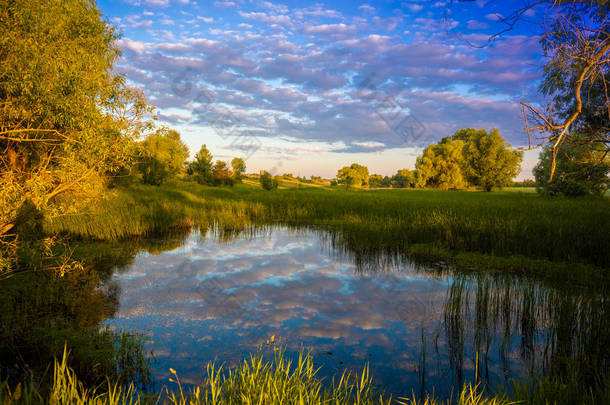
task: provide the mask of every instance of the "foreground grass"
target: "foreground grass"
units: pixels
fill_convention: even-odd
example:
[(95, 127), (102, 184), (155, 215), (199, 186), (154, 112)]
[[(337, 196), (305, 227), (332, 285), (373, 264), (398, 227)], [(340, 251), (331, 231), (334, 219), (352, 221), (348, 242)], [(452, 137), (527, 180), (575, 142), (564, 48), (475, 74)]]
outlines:
[(64, 232), (78, 237), (106, 240), (143, 236), (196, 226), (213, 226), (228, 230), (239, 230), (254, 224), (279, 223), (320, 228), (343, 233), (342, 241), (348, 249), (359, 251), (379, 249), (401, 252), (414, 245), (426, 245), (432, 247), (427, 251), (469, 252), (504, 258), (514, 257), (596, 266), (606, 268), (610, 262), (610, 200), (606, 199), (546, 199), (527, 193), (503, 192), (489, 193), (422, 190), (333, 191), (311, 188), (279, 190), (268, 192), (256, 187), (243, 185), (232, 188), (211, 188), (188, 182), (177, 182), (163, 187), (143, 186), (119, 190), (93, 213), (61, 217), (46, 221), (45, 227), (48, 232)]
[(260, 354), (252, 356), (235, 369), (225, 370), (210, 362), (205, 369), (206, 375), (201, 385), (188, 388), (182, 386), (177, 371), (170, 369), (173, 375), (170, 379), (171, 389), (164, 386), (159, 394), (151, 395), (136, 390), (133, 384), (121, 386), (110, 382), (96, 388), (86, 388), (68, 365), (66, 350), (61, 361), (55, 361), (51, 388), (46, 391), (33, 383), (21, 383), (11, 388), (7, 382), (0, 382), (0, 404), (89, 404), (102, 405), (167, 403), (177, 405), (257, 404), (274, 405), (285, 404), (382, 405), (386, 404), (413, 405), (433, 405), (450, 404), (461, 405), (556, 404), (585, 404), (608, 403), (610, 392), (605, 388), (585, 389), (577, 378), (559, 381), (548, 378), (535, 379), (533, 382), (514, 384), (511, 397), (505, 393), (490, 394), (479, 384), (466, 383), (459, 393), (444, 401), (431, 396), (419, 398), (414, 395), (394, 398), (376, 390), (366, 367), (360, 374), (343, 373), (339, 379), (325, 385), (317, 376), (313, 361), (309, 354), (302, 354), (295, 363), (288, 360), (281, 349), (276, 348), (273, 360), (267, 363)]

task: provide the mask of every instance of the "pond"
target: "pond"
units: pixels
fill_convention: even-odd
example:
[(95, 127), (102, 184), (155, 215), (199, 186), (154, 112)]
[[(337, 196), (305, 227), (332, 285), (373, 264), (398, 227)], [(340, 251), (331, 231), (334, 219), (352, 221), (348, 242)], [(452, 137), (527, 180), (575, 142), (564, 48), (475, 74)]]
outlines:
[(102, 323), (112, 329), (140, 333), (148, 337), (148, 345), (154, 351), (153, 373), (156, 381), (155, 390), (169, 384), (170, 367), (177, 371), (183, 383), (196, 384), (203, 380), (206, 363), (214, 360), (226, 367), (234, 366), (257, 349), (270, 356), (276, 347), (284, 347), (288, 356), (296, 357), (301, 350), (309, 351), (320, 369), (318, 375), (328, 381), (345, 370), (359, 372), (368, 364), (375, 384), (394, 394), (407, 394), (433, 390), (438, 395), (448, 397), (464, 382), (478, 378), (494, 386), (508, 386), (510, 380), (560, 369), (571, 363), (586, 364), (594, 370), (606, 370), (610, 357), (610, 309), (604, 287), (566, 285), (489, 271), (457, 270), (444, 263), (415, 264), (397, 252), (351, 247), (344, 235), (312, 229), (294, 229), (276, 226), (233, 235), (208, 229), (194, 230), (186, 236), (165, 239), (143, 251), (116, 272), (107, 283), (114, 285), (118, 308)]

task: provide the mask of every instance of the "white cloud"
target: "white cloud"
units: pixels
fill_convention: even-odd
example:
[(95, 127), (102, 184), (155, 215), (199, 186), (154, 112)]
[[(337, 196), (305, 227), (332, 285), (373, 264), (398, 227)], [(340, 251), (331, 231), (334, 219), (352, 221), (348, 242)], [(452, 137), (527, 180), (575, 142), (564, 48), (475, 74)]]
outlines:
[(490, 13), (485, 16), (485, 18), (491, 21), (499, 21), (503, 19), (504, 18), (502, 14), (498, 13)]
[(236, 3), (232, 1), (217, 1), (213, 3), (215, 7), (224, 8), (229, 8), (236, 7)]

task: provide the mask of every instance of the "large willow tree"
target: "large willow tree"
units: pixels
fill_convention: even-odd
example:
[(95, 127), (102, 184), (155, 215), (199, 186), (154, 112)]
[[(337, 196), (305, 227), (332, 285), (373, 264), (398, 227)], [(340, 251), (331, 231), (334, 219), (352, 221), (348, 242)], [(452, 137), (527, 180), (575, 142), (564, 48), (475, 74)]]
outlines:
[(116, 45), (117, 33), (102, 17), (93, 0), (0, 0), (0, 240), (4, 247), (14, 242), (20, 210), (25, 206), (32, 207), (48, 216), (55, 216), (73, 212), (82, 204), (88, 204), (97, 199), (104, 188), (106, 176), (129, 162), (131, 145), (146, 125), (144, 118), (150, 110), (139, 92), (126, 86), (124, 77), (113, 72), (113, 65), (121, 53)]

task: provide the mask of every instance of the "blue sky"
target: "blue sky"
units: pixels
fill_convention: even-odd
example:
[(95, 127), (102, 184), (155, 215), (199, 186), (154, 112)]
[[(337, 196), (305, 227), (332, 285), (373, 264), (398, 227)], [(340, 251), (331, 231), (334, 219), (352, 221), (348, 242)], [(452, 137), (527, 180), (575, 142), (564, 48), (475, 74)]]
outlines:
[[(116, 67), (132, 84), (143, 89), (149, 101), (156, 106), (160, 123), (178, 129), (194, 154), (204, 142), (218, 160), (245, 157), (249, 172), (264, 169), (276, 173), (333, 177), (339, 167), (355, 162), (367, 165), (372, 172), (390, 175), (402, 168), (412, 168), (422, 147), (464, 127), (499, 128), (502, 135), (516, 147), (526, 143), (519, 101), (541, 101), (536, 89), (541, 72), (541, 53), (536, 31), (543, 12), (533, 9), (518, 26), (487, 47), (479, 48), (491, 34), (503, 28), (497, 16), (506, 16), (522, 3), (517, 1), (391, 1), (276, 2), (252, 0), (213, 1), (173, 0), (102, 0), (97, 3), (104, 15), (123, 34), (118, 44), (124, 53)], [(530, 177), (538, 152), (527, 152), (520, 178)]]

